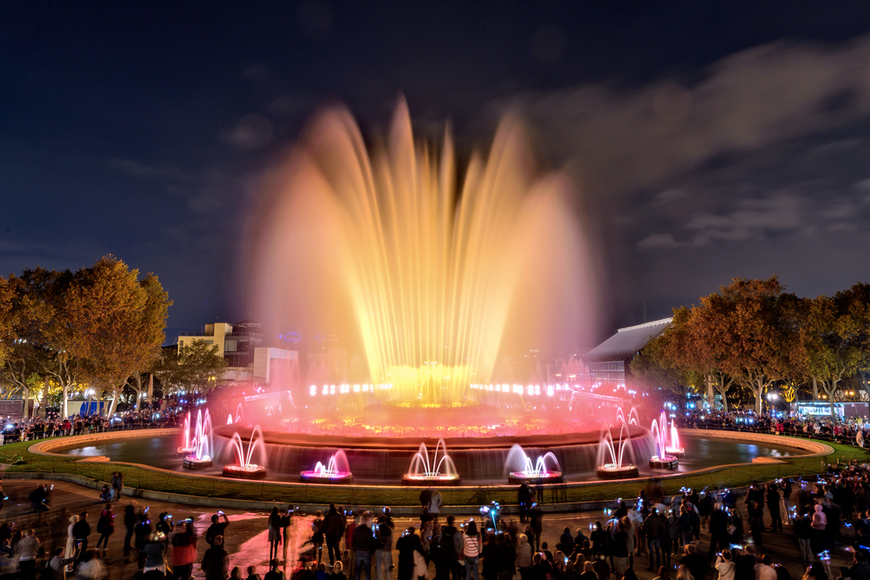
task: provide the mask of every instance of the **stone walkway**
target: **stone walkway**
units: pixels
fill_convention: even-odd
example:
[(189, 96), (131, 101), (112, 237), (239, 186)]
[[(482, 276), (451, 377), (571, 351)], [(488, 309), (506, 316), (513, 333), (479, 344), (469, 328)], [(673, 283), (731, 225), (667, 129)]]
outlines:
[[(91, 546), (97, 542), (96, 523), (104, 504), (98, 502), (98, 492), (70, 483), (45, 481), (46, 484), (55, 484), (51, 510), (41, 514), (31, 514), (27, 494), (40, 482), (36, 480), (5, 480), (4, 491), (9, 498), (0, 511), (0, 521), (13, 521), (21, 528), (33, 528), (48, 552), (57, 546), (65, 544), (69, 516), (87, 510), (92, 529)], [(230, 566), (240, 566), (245, 577), (248, 565), (256, 566), (261, 575), (267, 571), (268, 558), (267, 525), (267, 513), (226, 510), (231, 523), (227, 530), (226, 547), (230, 554)], [(785, 565), (793, 579), (800, 578), (804, 571), (800, 563), (797, 541), (787, 527), (785, 533), (764, 533), (764, 552), (769, 553), (775, 562)], [(110, 570), (110, 580), (130, 579), (135, 571), (135, 564), (124, 561), (122, 551), (125, 532), (123, 521), (124, 508), (131, 500), (126, 497), (114, 505), (116, 516), (115, 532), (111, 539), (106, 559)], [(575, 514), (545, 515), (543, 537), (552, 551), (564, 528), (569, 526), (573, 532), (580, 526), (587, 530), (591, 522), (605, 519), (603, 512), (586, 512)], [(189, 517), (193, 518), (199, 537), (198, 546), (200, 557), (207, 547), (203, 538), (213, 512), (170, 503), (148, 502), (153, 519), (165, 511), (173, 515), (176, 522)], [(831, 571), (836, 578), (838, 567), (851, 563), (851, 555), (840, 549), (832, 552)], [(650, 580), (655, 574), (646, 571), (648, 561), (645, 555), (635, 556), (635, 571), (642, 580)], [(396, 518), (396, 531), (420, 521), (407, 518)], [(709, 536), (703, 533), (698, 551), (706, 555), (709, 545)], [(7, 573), (14, 564), (9, 558), (0, 557), (0, 564)], [(716, 579), (716, 573), (711, 569), (706, 580)], [(196, 564), (195, 569), (197, 577), (202, 578), (202, 573)], [(434, 565), (430, 570), (430, 578), (434, 578)], [(394, 551), (394, 564), (399, 558)], [(391, 577), (397, 577), (395, 568)]]

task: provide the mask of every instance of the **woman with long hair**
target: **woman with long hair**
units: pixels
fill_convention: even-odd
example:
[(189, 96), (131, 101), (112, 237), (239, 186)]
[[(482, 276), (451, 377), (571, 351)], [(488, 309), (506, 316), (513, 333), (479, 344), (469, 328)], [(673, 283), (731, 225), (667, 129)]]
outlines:
[(479, 580), (479, 563), (480, 553), (482, 548), (480, 535), (477, 528), (476, 522), (472, 518), (467, 525), (464, 536), (464, 542), (465, 580), (471, 580), (472, 575), (475, 580)]

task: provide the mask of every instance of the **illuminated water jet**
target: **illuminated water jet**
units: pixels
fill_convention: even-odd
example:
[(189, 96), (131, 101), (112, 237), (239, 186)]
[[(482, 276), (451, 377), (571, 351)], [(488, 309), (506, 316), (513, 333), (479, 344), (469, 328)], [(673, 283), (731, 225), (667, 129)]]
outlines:
[(435, 451), (431, 461), (425, 443), (421, 443), (419, 449), (412, 457), (408, 471), (403, 477), (403, 483), (407, 485), (460, 485), (460, 478), (453, 461), (447, 452), (446, 445), (443, 439), (439, 439), (436, 445)]
[(230, 443), (238, 463), (225, 465), (222, 471), (225, 476), (247, 479), (261, 479), (265, 478), (267, 471), (265, 465), (256, 464), (251, 461), (255, 450), (259, 449), (263, 458), (266, 456), (262, 430), (258, 424), (253, 429), (250, 439), (247, 451), (245, 451), (241, 438), (237, 432), (233, 434)]
[(506, 329), (547, 329), (547, 335), (593, 319), (597, 301), (592, 294), (595, 269), (567, 200), (571, 197), (566, 179), (558, 175), (540, 176), (535, 169), (534, 156), (519, 123), (509, 117), (501, 124), (487, 158), (475, 153), (460, 173), (449, 132), (440, 147), (415, 141), (405, 101), (399, 103), (388, 138), (368, 148), (354, 119), (345, 109), (332, 109), (319, 116), (283, 173), (274, 180), (272, 191), (252, 223), (250, 251), (256, 304), (282, 327), (297, 327), (299, 320), (337, 320), (344, 336), (358, 336), (365, 362), (363, 382), (394, 385), (389, 392), (376, 392), (376, 402), (436, 406), (474, 405), (467, 386), (489, 382)]
[(652, 420), (651, 431), (655, 439), (657, 454), (652, 456), (649, 461), (649, 466), (654, 469), (665, 469), (669, 470), (676, 469), (679, 462), (677, 457), (667, 453), (667, 446), (668, 424), (666, 412), (662, 411), (658, 419)]
[(330, 457), (326, 465), (318, 461), (312, 470), (307, 470), (300, 472), (300, 480), (304, 482), (317, 483), (353, 483), (353, 476), (344, 450), (338, 450), (335, 454)]
[[(187, 447), (184, 451), (183, 459), (182, 463), (183, 467), (190, 469), (200, 469), (211, 467), (213, 463), (212, 459), (214, 446), (213, 443), (213, 433), (212, 424), (208, 409), (206, 409), (204, 415), (201, 410), (197, 410), (197, 418), (194, 432), (194, 436), (191, 441), (188, 434), (185, 435), (185, 444)], [(185, 427), (189, 432), (190, 424), (190, 417), (188, 412), (185, 422)]]
[[(603, 429), (599, 449), (596, 473), (600, 479), (621, 479), (639, 477), (639, 471), (635, 460), (628, 427), (625, 422), (621, 422), (618, 435), (618, 442), (614, 442), (611, 432), (611, 428), (607, 426)], [(631, 457), (626, 456), (626, 449)], [(627, 459), (631, 461), (626, 463)]]
[(538, 457), (534, 463), (519, 444), (514, 444), (509, 451), (505, 464), (505, 469), (510, 483), (519, 483), (523, 482), (536, 483), (558, 482), (562, 481), (562, 471), (558, 460), (552, 452), (548, 452)]

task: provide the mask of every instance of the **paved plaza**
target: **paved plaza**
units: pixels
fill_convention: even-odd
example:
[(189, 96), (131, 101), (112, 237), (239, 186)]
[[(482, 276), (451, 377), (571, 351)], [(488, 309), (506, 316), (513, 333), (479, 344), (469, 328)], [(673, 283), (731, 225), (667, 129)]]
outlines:
[[(104, 504), (98, 501), (98, 492), (75, 484), (45, 480), (45, 484), (54, 485), (54, 492), (50, 511), (38, 514), (31, 513), (27, 495), (41, 480), (8, 480), (4, 482), (4, 491), (10, 499), (0, 511), (0, 521), (13, 521), (21, 528), (33, 528), (48, 551), (65, 543), (69, 516), (87, 510), (93, 530)], [(124, 527), (123, 522), (124, 507), (132, 501), (149, 506), (153, 519), (163, 511), (173, 515), (176, 522), (186, 518), (193, 518), (199, 539), (197, 546), (200, 558), (208, 546), (203, 539), (213, 511), (171, 503), (134, 500), (126, 496), (115, 504), (116, 524), (106, 557), (110, 580), (133, 578), (137, 564), (125, 561), (123, 554)], [(230, 523), (226, 535), (226, 547), (230, 555), (230, 567), (238, 566), (244, 571), (249, 566), (256, 566), (261, 575), (267, 571), (268, 550), (267, 531), (267, 513), (237, 510), (226, 510)], [(773, 561), (786, 566), (792, 578), (800, 578), (804, 571), (800, 563), (797, 541), (787, 527), (784, 533), (764, 533), (764, 552), (771, 554)], [(592, 521), (605, 519), (602, 511), (570, 514), (547, 514), (544, 518), (543, 538), (553, 550), (564, 527), (570, 527), (573, 531), (580, 527), (587, 528)], [(850, 555), (839, 547), (832, 555), (831, 570), (836, 578), (837, 567), (848, 564), (851, 559)], [(655, 575), (647, 571), (647, 559), (645, 555), (635, 556), (634, 569), (642, 580), (650, 580)], [(409, 518), (396, 518), (396, 530), (420, 522)], [(14, 569), (14, 561), (4, 556), (0, 561), (7, 573)], [(700, 552), (707, 553), (709, 535), (701, 533)], [(198, 559), (194, 569), (197, 577), (203, 578)], [(91, 545), (95, 545), (98, 535), (94, 530), (91, 537)], [(711, 580), (717, 577), (712, 567), (707, 577)], [(434, 565), (430, 565), (429, 578), (434, 578)], [(398, 559), (398, 553), (394, 552), (394, 564)], [(391, 577), (397, 577), (395, 567)]]

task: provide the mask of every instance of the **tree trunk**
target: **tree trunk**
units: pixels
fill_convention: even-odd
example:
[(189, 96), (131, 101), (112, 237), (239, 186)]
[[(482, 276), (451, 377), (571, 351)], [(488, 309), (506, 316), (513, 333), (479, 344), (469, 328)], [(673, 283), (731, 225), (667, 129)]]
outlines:
[(113, 387), (113, 393), (112, 398), (109, 409), (106, 416), (109, 418), (111, 418), (115, 411), (116, 406), (119, 396), (119, 389)]
[(153, 396), (153, 381), (154, 377), (153, 373), (150, 373), (149, 376), (148, 388), (146, 400), (150, 406), (152, 402)]
[(64, 419), (69, 418), (69, 409), (67, 405), (69, 401), (69, 386), (64, 384), (63, 389), (63, 393), (60, 394), (63, 399), (61, 402), (61, 412)]
[(813, 400), (815, 401), (819, 400), (819, 395), (818, 384), (817, 380), (814, 376), (812, 379), (813, 391)]
[(40, 403), (40, 408), (44, 413), (46, 408), (47, 410), (47, 405), (49, 385), (49, 378), (47, 374), (44, 378), (43, 392), (41, 404)]
[(711, 375), (706, 375), (705, 380), (707, 389), (707, 393), (706, 395), (707, 399), (707, 403), (710, 409), (714, 409), (715, 398), (714, 394), (713, 383), (713, 379)]
[(29, 404), (28, 406), (30, 394), (29, 388), (24, 387), (23, 392), (24, 403), (22, 413), (22, 418), (26, 420), (29, 418)]

